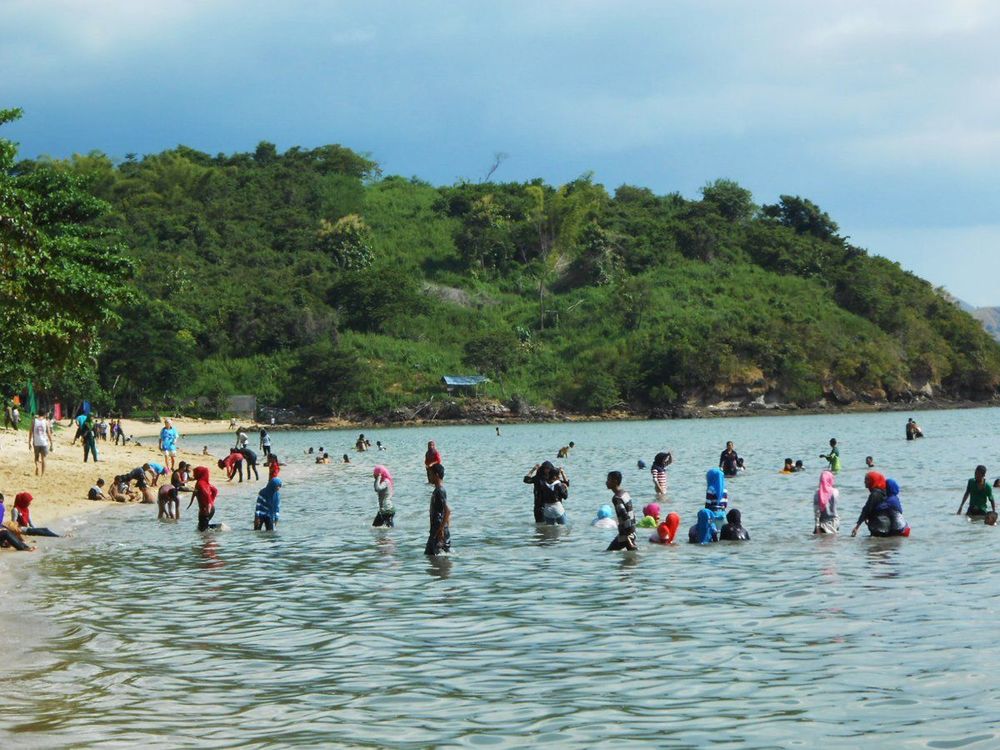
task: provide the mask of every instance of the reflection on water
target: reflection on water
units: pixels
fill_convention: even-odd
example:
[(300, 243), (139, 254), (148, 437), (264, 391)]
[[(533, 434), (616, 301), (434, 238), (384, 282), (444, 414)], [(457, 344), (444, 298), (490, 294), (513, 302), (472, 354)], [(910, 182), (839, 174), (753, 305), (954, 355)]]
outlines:
[[(257, 483), (222, 493), (216, 516), (233, 530), (198, 535), (193, 514), (176, 524), (156, 523), (149, 507), (114, 508), (71, 540), (61, 540), (5, 589), (11, 645), (25, 658), (7, 662), (0, 730), (3, 747), (351, 747), (526, 746), (805, 747), (998, 746), (989, 718), (1000, 701), (995, 675), (1000, 663), (988, 641), (996, 620), (991, 570), (1000, 531), (951, 515), (974, 465), (990, 455), (996, 411), (924, 414), (927, 439), (908, 444), (901, 438), (904, 415), (505, 427), (500, 439), (490, 426), (379, 431), (390, 452), (355, 456), (353, 464), (317, 466), (301, 454), (309, 444), (350, 448), (353, 432), (281, 434), (278, 449), (287, 457), (280, 532), (249, 531)], [(637, 507), (653, 499), (649, 474), (630, 467), (660, 450), (672, 450), (671, 499), (662, 506), (682, 514), (681, 538), (701, 503), (704, 476), (727, 439), (734, 439), (751, 469), (729, 486), (754, 541), (744, 544), (650, 546), (640, 532), (638, 553), (604, 553), (614, 532), (589, 527), (597, 506), (608, 501), (604, 473), (622, 469)], [(844, 456), (839, 507), (848, 530), (864, 501), (864, 455), (900, 482), (913, 535), (908, 540), (813, 536), (811, 501), (819, 466), (810, 461), (835, 433)], [(530, 488), (520, 481), (525, 471), (573, 439), (578, 448), (563, 464), (573, 480), (568, 527), (535, 527)], [(425, 559), (428, 492), (422, 465), (423, 445), (432, 436), (445, 455), (454, 554)], [(396, 476), (396, 529), (371, 529), (376, 504), (369, 473), (377, 459)], [(790, 477), (776, 473), (786, 455), (806, 458), (810, 471)], [(45, 627), (18, 626), (18, 610)]]

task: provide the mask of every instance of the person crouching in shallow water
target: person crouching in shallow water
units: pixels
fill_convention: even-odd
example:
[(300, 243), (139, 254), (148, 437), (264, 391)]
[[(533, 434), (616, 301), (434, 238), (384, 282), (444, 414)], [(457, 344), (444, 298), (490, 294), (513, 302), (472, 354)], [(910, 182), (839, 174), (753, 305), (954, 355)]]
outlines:
[(859, 516), (856, 524), (851, 533), (852, 538), (856, 535), (862, 523), (866, 523), (871, 535), (877, 537), (900, 536), (909, 536), (910, 529), (903, 516), (901, 503), (899, 499), (899, 485), (893, 479), (888, 479), (878, 472), (869, 472), (865, 477), (865, 485), (869, 490), (869, 497)]
[(661, 509), (659, 503), (650, 503), (643, 507), (643, 516), (638, 525), (639, 528), (656, 528), (660, 523), (660, 515)]
[(834, 485), (835, 476), (830, 470), (823, 470), (820, 475), (818, 488), (814, 495), (813, 507), (814, 511), (814, 527), (813, 534), (835, 534), (839, 531), (840, 521), (837, 511), (837, 501), (840, 493)]
[(622, 480), (621, 472), (613, 471), (608, 473), (606, 481), (606, 487), (613, 492), (612, 503), (615, 510), (618, 523), (618, 534), (611, 542), (606, 551), (631, 550), (637, 550), (635, 534), (636, 530), (636, 519), (630, 496), (621, 486)]
[(603, 504), (598, 510), (596, 516), (591, 522), (591, 526), (599, 528), (617, 528), (617, 522), (615, 516), (615, 512), (612, 506), (608, 504)]
[(450, 552), (450, 524), (451, 510), (447, 500), (447, 493), (444, 487), (444, 481), (445, 471), (443, 466), (439, 463), (429, 467), (428, 471), (433, 481), (434, 489), (431, 496), (429, 510), (429, 534), (425, 550), (425, 555), (434, 556)]
[(733, 508), (728, 511), (726, 516), (727, 522), (721, 529), (719, 533), (720, 540), (727, 541), (750, 541), (750, 533), (742, 526), (741, 519), (741, 512), (737, 509)]
[(679, 515), (675, 511), (667, 514), (665, 520), (656, 527), (656, 531), (649, 538), (650, 543), (669, 544), (673, 544), (676, 534), (681, 522)]
[(273, 531), (278, 523), (280, 512), (280, 489), (283, 481), (279, 478), (271, 478), (264, 488), (260, 490), (256, 502), (253, 529), (257, 531), (264, 529), (268, 531)]
[(373, 528), (382, 526), (393, 527), (395, 510), (392, 501), (394, 486), (392, 477), (386, 466), (376, 464), (373, 468), (373, 488), (378, 498), (378, 510), (372, 524)]
[(689, 528), (688, 539), (689, 543), (700, 544), (707, 544), (719, 541), (718, 532), (713, 521), (712, 511), (707, 508), (703, 508), (698, 511), (696, 523)]

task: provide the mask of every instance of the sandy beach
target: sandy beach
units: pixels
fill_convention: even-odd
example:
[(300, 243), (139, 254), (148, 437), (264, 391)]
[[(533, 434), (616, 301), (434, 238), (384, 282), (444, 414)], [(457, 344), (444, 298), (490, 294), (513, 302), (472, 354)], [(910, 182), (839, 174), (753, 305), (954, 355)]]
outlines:
[[(102, 476), (108, 484), (115, 475), (124, 473), (150, 460), (162, 462), (162, 456), (157, 449), (157, 439), (162, 423), (122, 420), (123, 430), (140, 444), (115, 445), (110, 440), (98, 442), (100, 461), (84, 463), (82, 445), (71, 445), (75, 430), (63, 419), (54, 430), (54, 446), (47, 458), (45, 476), (36, 477), (32, 453), (28, 447), (28, 433), (24, 430), (16, 431), (8, 429), (0, 431), (0, 491), (5, 495), (7, 508), (11, 508), (16, 493), (26, 491), (33, 495), (32, 518), (38, 526), (54, 526), (57, 532), (69, 518), (119, 504), (111, 501), (91, 501), (87, 499), (88, 489)], [(229, 432), (229, 420), (204, 420), (177, 418), (172, 421), (180, 434), (178, 459), (194, 463), (206, 460), (200, 453), (201, 445), (192, 440), (185, 440), (186, 436)]]

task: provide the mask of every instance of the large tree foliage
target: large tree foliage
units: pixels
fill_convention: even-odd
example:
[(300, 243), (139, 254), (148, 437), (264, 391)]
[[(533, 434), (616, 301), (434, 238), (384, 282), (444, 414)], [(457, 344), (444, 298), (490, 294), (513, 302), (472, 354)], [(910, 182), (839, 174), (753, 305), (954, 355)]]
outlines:
[[(116, 233), (106, 228), (102, 222), (111, 214), (111, 205), (90, 193), (87, 179), (48, 162), (15, 164), (16, 145), (0, 138), (0, 352), (0, 380), (10, 387), (30, 378), (43, 388), (57, 381), (68, 369), (93, 371), (93, 358), (100, 352), (99, 330), (112, 328), (119, 320), (116, 310), (133, 299), (129, 281), (134, 267)], [(20, 110), (4, 110), (0, 112), (0, 125), (20, 117)]]

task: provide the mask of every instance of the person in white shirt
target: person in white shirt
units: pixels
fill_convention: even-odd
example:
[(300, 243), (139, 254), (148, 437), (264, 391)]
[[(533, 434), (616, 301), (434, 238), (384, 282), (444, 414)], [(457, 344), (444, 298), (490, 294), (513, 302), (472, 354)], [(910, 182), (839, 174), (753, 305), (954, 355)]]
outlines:
[(35, 470), (36, 476), (43, 476), (45, 472), (45, 458), (53, 447), (53, 438), (51, 425), (42, 412), (39, 412), (33, 420), (32, 428), (29, 432), (28, 445), (30, 450), (34, 451)]

